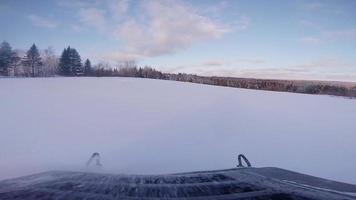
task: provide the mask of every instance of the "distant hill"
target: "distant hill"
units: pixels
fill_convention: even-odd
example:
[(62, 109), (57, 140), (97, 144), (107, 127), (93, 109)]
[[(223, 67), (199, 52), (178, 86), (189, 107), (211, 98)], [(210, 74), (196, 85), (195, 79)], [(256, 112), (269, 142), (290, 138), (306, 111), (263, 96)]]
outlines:
[(298, 93), (313, 94), (328, 95), (350, 97), (356, 97), (356, 82), (327, 81), (309, 80), (293, 80), (271, 79), (240, 78), (234, 77), (205, 76), (183, 73), (164, 73), (153, 68), (147, 67), (142, 68), (132, 67), (121, 67), (123, 68), (115, 69), (99, 68), (94, 70), (90, 76), (105, 77), (133, 77), (157, 79), (170, 80), (188, 82), (203, 84), (222, 86), (240, 88), (263, 90)]
[(286, 92), (301, 93), (312, 94), (329, 95), (349, 97), (356, 97), (356, 82), (323, 81), (313, 80), (290, 80), (268, 79), (241, 78), (230, 77), (206, 76), (202, 76), (187, 74), (165, 74), (165, 78), (171, 80), (189, 82), (221, 86), (241, 88), (262, 90), (277, 91)]
[[(89, 70), (91, 71), (87, 73), (81, 73), (73, 75), (65, 75), (68, 76), (72, 76), (111, 77), (132, 77), (156, 79), (169, 80), (188, 82), (203, 84), (240, 88), (263, 90), (298, 93), (313, 94), (328, 95), (349, 97), (353, 98), (356, 97), (356, 82), (323, 81), (313, 80), (289, 80), (244, 78), (230, 77), (208, 76), (202, 76), (193, 74), (179, 73), (165, 73), (150, 67), (125, 66), (113, 69), (108, 66), (103, 66), (99, 65)], [(36, 76), (39, 77), (62, 76), (62, 74), (58, 73), (47, 74), (43, 73), (44, 74)], [(17, 73), (10, 73), (12, 77), (26, 77), (28, 76), (23, 74), (19, 75), (13, 75)], [(10, 75), (2, 76), (0, 72), (0, 77), (7, 77)]]

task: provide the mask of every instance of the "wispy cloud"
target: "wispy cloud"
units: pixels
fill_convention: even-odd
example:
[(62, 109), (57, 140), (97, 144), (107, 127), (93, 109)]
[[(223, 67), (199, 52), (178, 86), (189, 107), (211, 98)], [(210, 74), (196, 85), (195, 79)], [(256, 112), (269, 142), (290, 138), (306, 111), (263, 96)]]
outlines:
[[(105, 59), (117, 60), (121, 61), (128, 60), (133, 60), (170, 54), (186, 49), (197, 43), (219, 38), (226, 33), (232, 30), (230, 25), (211, 18), (195, 8), (188, 2), (179, 0), (143, 1), (138, 1), (124, 0), (111, 0), (99, 1), (91, 0), (95, 7), (83, 0), (75, 0), (72, 5), (66, 0), (58, 1), (61, 6), (70, 6), (77, 10), (79, 23), (71, 25), (72, 30), (77, 32), (83, 30), (87, 30), (87, 27), (92, 27), (111, 38), (119, 41), (120, 45), (117, 51), (105, 53)], [(234, 25), (240, 30), (247, 29), (250, 23), (250, 19), (246, 16), (240, 16)], [(227, 5), (224, 3), (219, 3), (222, 8)], [(135, 12), (129, 12), (132, 5)]]
[(93, 7), (99, 5), (104, 1), (101, 0), (56, 0), (56, 2), (59, 6), (68, 7), (74, 7), (79, 8), (91, 6)]
[(105, 30), (107, 21), (106, 22), (105, 15), (105, 11), (101, 9), (97, 8), (81, 8), (79, 11), (80, 21), (84, 24), (98, 29), (99, 30)]
[(128, 13), (130, 6), (130, 0), (113, 0), (109, 1), (109, 6), (113, 16), (120, 19)]
[[(250, 27), (252, 19), (246, 15), (246, 14), (238, 12), (234, 9), (233, 3), (234, 2), (230, 1), (225, 0), (227, 1), (215, 1), (214, 4), (210, 5), (203, 6), (201, 9), (201, 13), (214, 19), (223, 20), (228, 24), (231, 30), (238, 31), (242, 31), (246, 30)], [(228, 18), (230, 22), (226, 22), (226, 18)]]
[(232, 71), (230, 73), (234, 74), (238, 77), (256, 78), (271, 79), (280, 79), (303, 80), (317, 80), (338, 81), (350, 81), (355, 82), (356, 80), (356, 73), (334, 73), (336, 72), (331, 73), (325, 72), (327, 73), (308, 71), (292, 71), (288, 69), (276, 68), (272, 68), (266, 70), (260, 69), (254, 70), (234, 71), (236, 72)]
[(124, 51), (115, 55), (116, 59), (128, 59), (131, 55), (134, 59), (140, 57), (151, 57), (174, 53), (187, 48), (196, 43), (211, 39), (215, 39), (220, 37), (230, 29), (225, 25), (217, 22), (203, 15), (202, 15), (189, 5), (180, 1), (168, 1), (144, 1), (141, 7), (143, 8), (142, 13), (145, 19), (144, 21), (133, 18), (120, 25), (116, 32), (116, 36), (124, 41), (126, 47)]
[[(188, 72), (197, 74), (208, 75), (221, 75), (226, 76), (229, 74), (225, 74), (225, 72), (229, 72), (234, 70), (237, 71), (240, 69), (251, 67), (255, 68), (260, 66), (266, 63), (265, 59), (259, 58), (242, 58), (232, 59), (216, 58), (214, 59), (204, 60), (200, 62), (196, 63), (179, 65), (175, 66), (170, 66), (169, 72), (175, 72), (173, 73), (184, 72)], [(230, 76), (234, 76), (234, 74), (230, 74)]]
[(351, 39), (352, 40), (356, 40), (356, 28), (352, 29), (337, 30), (331, 31), (324, 31), (323, 33), (325, 37), (329, 39), (340, 40), (340, 39), (345, 40)]
[(200, 75), (211, 76), (243, 77), (254, 78), (281, 79), (293, 79), (326, 80), (333, 80), (356, 81), (356, 72), (352, 70), (356, 63), (350, 60), (345, 60), (341, 58), (330, 58), (326, 57), (302, 62), (300, 64), (290, 65), (282, 67), (271, 67), (268, 62), (260, 58), (241, 58), (233, 60), (216, 59), (204, 61), (196, 64), (191, 64), (179, 65), (168, 68), (166, 71), (175, 73), (182, 72), (186, 72)]
[(315, 30), (319, 31), (323, 29), (323, 27), (319, 24), (315, 22), (305, 19), (303, 19), (299, 21), (299, 24), (304, 27), (307, 28), (314, 30)]
[(320, 44), (321, 41), (320, 38), (309, 36), (311, 37), (305, 37), (301, 38), (301, 41), (306, 44), (308, 44), (315, 45)]
[(319, 10), (326, 7), (325, 6), (323, 3), (319, 2), (309, 2), (311, 3), (306, 3), (305, 6), (307, 9), (314, 10)]
[(234, 61), (235, 63), (244, 64), (261, 64), (266, 62), (266, 60), (262, 58), (238, 58), (240, 59), (235, 59)]
[(323, 2), (309, 2), (304, 4), (304, 8), (313, 12), (322, 12), (330, 14), (340, 14), (344, 12), (339, 8), (332, 6), (329, 5)]
[(226, 61), (220, 60), (209, 60), (202, 62), (201, 65), (206, 66), (222, 66), (226, 64)]
[(304, 63), (291, 66), (288, 67), (293, 69), (297, 68), (302, 69), (307, 69), (309, 70), (318, 68), (323, 69), (335, 69), (342, 68), (344, 69), (353, 67), (355, 63), (353, 63), (349, 61), (344, 60), (340, 58), (321, 58), (313, 60), (312, 60)]
[(40, 27), (49, 28), (56, 28), (58, 24), (57, 23), (57, 22), (49, 20), (49, 19), (42, 17), (39, 16), (34, 14), (30, 14), (32, 15), (28, 15), (27, 18), (35, 25)]
[(246, 30), (250, 27), (251, 23), (251, 19), (245, 15), (237, 15), (237, 19), (232, 23), (232, 27), (233, 26), (235, 30), (240, 31)]
[(83, 27), (79, 25), (75, 24), (71, 24), (73, 25), (70, 25), (70, 27), (73, 31), (78, 32), (79, 32), (83, 31)]
[(310, 36), (304, 37), (300, 39), (301, 41), (302, 42), (306, 44), (310, 44), (314, 45), (328, 42), (337, 41), (356, 41), (356, 29), (344, 29), (342, 30), (327, 30), (321, 31), (319, 35), (315, 36)]
[(230, 5), (231, 2), (227, 1), (218, 1), (212, 5), (207, 5), (203, 7), (202, 8), (202, 12), (205, 14), (209, 14), (207, 15), (217, 17), (221, 16)]

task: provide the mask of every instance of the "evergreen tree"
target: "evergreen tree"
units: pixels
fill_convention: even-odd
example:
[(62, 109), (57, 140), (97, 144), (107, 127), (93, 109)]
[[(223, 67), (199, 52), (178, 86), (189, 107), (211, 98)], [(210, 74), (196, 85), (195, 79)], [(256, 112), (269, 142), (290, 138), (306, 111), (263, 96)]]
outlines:
[(0, 44), (0, 74), (7, 75), (8, 75), (9, 69), (10, 68), (12, 63), (16, 60), (17, 55), (12, 49), (9, 43), (5, 41)]
[(61, 75), (66, 76), (78, 76), (83, 74), (83, 67), (81, 62), (81, 58), (78, 52), (74, 48), (70, 48), (69, 46), (65, 49), (64, 49), (60, 58), (59, 65), (60, 70), (59, 70)]
[(37, 67), (42, 66), (42, 63), (40, 55), (38, 50), (35, 44), (34, 43), (28, 51), (27, 51), (25, 56), (23, 60), (23, 65), (29, 67), (31, 71), (31, 76), (34, 77), (36, 76), (36, 68), (39, 68)]
[(77, 76), (83, 75), (83, 67), (81, 62), (81, 58), (79, 54), (76, 50), (77, 49), (72, 48), (70, 52), (71, 58), (71, 69), (72, 75)]
[(84, 66), (84, 74), (87, 76), (91, 75), (92, 71), (91, 63), (89, 59), (86, 59)]
[(59, 61), (59, 73), (64, 76), (70, 76), (71, 74), (71, 66), (70, 53), (70, 47), (67, 47), (67, 48), (63, 50), (62, 54)]

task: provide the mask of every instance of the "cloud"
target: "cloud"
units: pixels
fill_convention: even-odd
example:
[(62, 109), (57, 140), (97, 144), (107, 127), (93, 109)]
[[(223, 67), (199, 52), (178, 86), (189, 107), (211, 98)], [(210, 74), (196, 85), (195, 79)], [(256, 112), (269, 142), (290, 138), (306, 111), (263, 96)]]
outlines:
[(251, 19), (247, 16), (243, 14), (239, 13), (236, 12), (236, 9), (232, 3), (232, 1), (228, 1), (224, 0), (226, 1), (215, 1), (213, 5), (209, 4), (205, 6), (202, 6), (201, 11), (204, 15), (208, 16), (214, 19), (226, 20), (227, 17), (231, 22), (229, 24), (230, 29), (232, 29), (236, 31), (241, 31), (246, 30), (250, 27), (251, 23)]
[(110, 2), (109, 0), (109, 5), (112, 12), (114, 16), (114, 17), (118, 18), (122, 18), (123, 17), (128, 13), (130, 6), (130, 0), (111, 0)]
[(301, 64), (290, 66), (288, 67), (291, 68), (300, 68), (311, 69), (320, 68), (324, 70), (327, 69), (331, 69), (331, 70), (343, 68), (345, 69), (353, 67), (355, 63), (350, 62), (340, 58), (320, 58), (318, 59), (306, 62)]
[(130, 61), (136, 61), (141, 60), (147, 57), (141, 54), (133, 53), (132, 53), (121, 51), (113, 51), (115, 52), (111, 52), (103, 54), (101, 56), (104, 60), (108, 60), (121, 62)]
[(93, 7), (99, 5), (102, 3), (102, 0), (56, 0), (57, 5), (65, 7), (75, 7), (75, 8), (90, 7), (90, 6)]
[(126, 45), (125, 51), (121, 53), (121, 57), (125, 54), (137, 57), (151, 57), (174, 53), (180, 50), (184, 50), (194, 44), (200, 42), (221, 37), (225, 33), (229, 31), (228, 27), (200, 14), (190, 6), (180, 1), (144, 1), (142, 5), (143, 10), (142, 14), (145, 20), (138, 20), (136, 17), (120, 25), (115, 34), (118, 38), (124, 41)]
[(248, 17), (244, 15), (240, 15), (237, 20), (236, 19), (234, 23), (233, 21), (233, 25), (235, 29), (236, 30), (240, 31), (245, 30), (249, 28), (251, 23), (251, 19)]
[(251, 78), (274, 79), (307, 80), (318, 80), (341, 81), (351, 81), (356, 82), (356, 72), (340, 72), (320, 71), (292, 68), (266, 68), (244, 69), (222, 68), (218, 69), (218, 68), (211, 69), (201, 68), (194, 71), (195, 74), (209, 76), (217, 76), (234, 77)]
[(333, 5), (332, 6), (327, 4), (324, 1), (323, 3), (319, 2), (313, 2), (309, 3), (305, 3), (304, 6), (305, 9), (308, 10), (312, 12), (321, 12), (329, 14), (339, 14), (343, 13), (342, 9), (338, 8)]
[(57, 23), (48, 19), (44, 18), (34, 14), (30, 14), (32, 15), (28, 15), (27, 18), (35, 25), (40, 27), (49, 28), (55, 28), (57, 27)]
[[(69, 28), (75, 32), (81, 32), (88, 29), (88, 27), (94, 28), (98, 31), (105, 32), (108, 27), (107, 26), (108, 19), (106, 18), (107, 10), (103, 8), (103, 4), (107, 2), (112, 2), (115, 0), (56, 0), (57, 5), (64, 7), (68, 9), (73, 9), (73, 13), (77, 13), (78, 21), (76, 24), (75, 22), (69, 25)], [(111, 7), (111, 3), (110, 5), (109, 7)]]
[(238, 58), (240, 59), (236, 59), (235, 58), (234, 63), (239, 64), (261, 64), (266, 62), (264, 59), (260, 58)]
[(80, 21), (84, 24), (98, 29), (99, 30), (104, 30), (106, 29), (106, 25), (105, 12), (104, 10), (97, 8), (81, 8), (79, 11)]
[[(204, 60), (203, 61), (196, 63), (179, 65), (173, 66), (169, 66), (169, 69), (165, 70), (168, 72), (178, 73), (179, 72), (185, 72), (197, 74), (208, 75), (221, 75), (225, 76), (229, 75), (224, 72), (230, 72), (234, 71), (238, 73), (239, 69), (261, 67), (261, 65), (266, 63), (267, 62), (263, 59), (259, 58), (243, 58), (231, 59), (218, 58), (214, 59)], [(233, 73), (229, 76), (233, 76), (234, 73)]]
[(301, 41), (306, 44), (308, 44), (315, 45), (320, 44), (321, 41), (320, 38), (314, 37), (305, 37), (301, 38)]
[(230, 3), (231, 2), (225, 1), (220, 1), (212, 5), (203, 6), (202, 11), (204, 14), (208, 14), (210, 16), (218, 17), (222, 15), (226, 9), (227, 8), (229, 7)]
[(356, 81), (356, 73), (354, 69), (355, 61), (351, 60), (346, 60), (342, 58), (334, 57), (329, 58), (327, 57), (308, 61), (302, 62), (300, 64), (284, 66), (285, 67), (272, 67), (264, 60), (260, 58), (240, 58), (232, 60), (218, 59), (204, 61), (196, 64), (187, 64), (167, 67), (164, 71), (168, 72), (177, 73), (182, 72), (208, 76), (244, 77), (251, 78), (283, 79), (293, 79), (326, 80), (333, 80)]
[(221, 60), (210, 60), (202, 62), (202, 65), (205, 66), (221, 66), (225, 64), (225, 62)]
[(83, 29), (83, 27), (79, 25), (75, 24), (73, 24), (69, 27), (74, 31), (77, 32), (81, 32)]
[(356, 73), (354, 72), (350, 73), (330, 72), (326, 72), (304, 71), (292, 71), (288, 69), (280, 69), (274, 68), (276, 69), (261, 70), (257, 70), (243, 71), (235, 73), (237, 76), (242, 77), (256, 78), (273, 79), (306, 80), (315, 80), (336, 81), (347, 81), (356, 82)]
[(314, 10), (319, 10), (325, 7), (325, 5), (323, 3), (319, 2), (311, 2), (313, 3), (309, 3), (305, 4), (305, 6), (307, 9)]
[(303, 19), (299, 21), (299, 24), (304, 27), (313, 29), (314, 30), (320, 31), (324, 28), (321, 25), (311, 21), (309, 20)]
[(352, 29), (342, 30), (330, 31), (326, 31), (322, 34), (326, 35), (324, 36), (330, 39), (337, 39), (335, 40), (344, 39), (342, 40), (347, 39), (356, 40), (356, 28)]
[(340, 30), (331, 30), (333, 31), (328, 30), (324, 30), (317, 36), (309, 36), (301, 38), (300, 41), (306, 44), (310, 44), (314, 45), (328, 42), (335, 41), (343, 41), (341, 40), (348, 41), (356, 41), (356, 28), (352, 29)]
[[(187, 1), (175, 0), (162, 0), (152, 1), (146, 0), (133, 2), (132, 0), (107, 0), (103, 1), (93, 0), (89, 1), (79, 0), (74, 0), (72, 5), (69, 0), (57, 0), (59, 5), (64, 6), (71, 6), (78, 14), (78, 24), (73, 24), (69, 27), (76, 32), (89, 29), (86, 27), (91, 27), (110, 38), (118, 41), (118, 46), (117, 50), (106, 53), (100, 57), (108, 59), (123, 61), (128, 60), (133, 60), (172, 54), (186, 49), (198, 43), (219, 38), (228, 32), (235, 30), (246, 30), (250, 24), (250, 19), (246, 16), (240, 14), (234, 24), (221, 23), (219, 20), (213, 18), (202, 11), (195, 8)], [(224, 9), (228, 4), (226, 1), (219, 3), (219, 10)]]

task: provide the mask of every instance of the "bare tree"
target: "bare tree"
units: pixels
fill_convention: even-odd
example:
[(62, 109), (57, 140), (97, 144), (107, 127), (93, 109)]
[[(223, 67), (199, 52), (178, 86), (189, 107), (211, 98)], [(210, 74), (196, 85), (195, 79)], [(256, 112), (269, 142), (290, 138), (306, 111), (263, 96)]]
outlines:
[(59, 60), (57, 56), (56, 56), (52, 47), (49, 47), (43, 51), (43, 56), (42, 54), (43, 60), (43, 64), (42, 68), (43, 76), (53, 76), (57, 74), (58, 70)]

